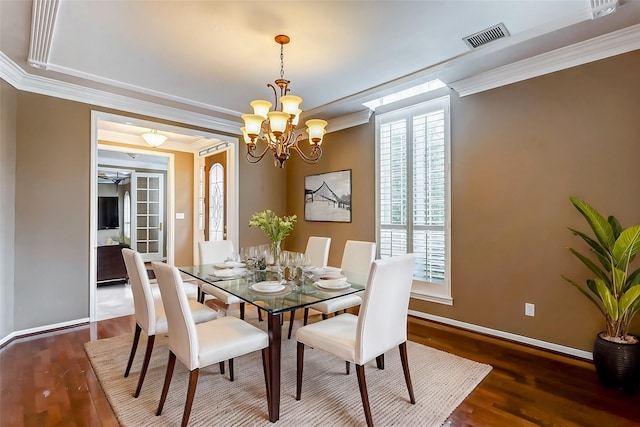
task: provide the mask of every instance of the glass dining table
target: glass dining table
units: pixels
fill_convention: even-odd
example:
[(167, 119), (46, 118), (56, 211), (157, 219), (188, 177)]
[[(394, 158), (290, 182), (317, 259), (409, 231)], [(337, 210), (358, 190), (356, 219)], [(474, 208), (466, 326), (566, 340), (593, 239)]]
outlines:
[(279, 420), (281, 388), (281, 352), (282, 322), (284, 313), (307, 307), (315, 303), (325, 301), (345, 295), (356, 293), (364, 289), (363, 285), (350, 282), (339, 289), (330, 289), (319, 286), (313, 275), (300, 275), (295, 279), (272, 289), (262, 288), (263, 281), (266, 277), (261, 277), (262, 272), (249, 272), (243, 277), (230, 279), (220, 278), (215, 275), (216, 265), (212, 264), (178, 267), (180, 271), (201, 281), (208, 283), (233, 295), (267, 313), (267, 330), (269, 339), (268, 376), (268, 385), (269, 391), (268, 408), (269, 418), (272, 423)]

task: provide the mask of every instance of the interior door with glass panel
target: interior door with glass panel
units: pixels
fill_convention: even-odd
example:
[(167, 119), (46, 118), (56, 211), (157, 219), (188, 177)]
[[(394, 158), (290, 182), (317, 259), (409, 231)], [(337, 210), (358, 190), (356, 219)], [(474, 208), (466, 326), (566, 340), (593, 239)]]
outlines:
[(226, 229), (226, 152), (221, 152), (210, 156), (205, 159), (205, 207), (206, 217), (204, 223), (204, 241), (226, 240)]
[(164, 252), (163, 226), (164, 216), (164, 175), (160, 173), (133, 172), (132, 177), (132, 193), (135, 199), (131, 202), (135, 209), (132, 213), (134, 231), (131, 238), (131, 246), (141, 254), (142, 259), (146, 262), (164, 260)]

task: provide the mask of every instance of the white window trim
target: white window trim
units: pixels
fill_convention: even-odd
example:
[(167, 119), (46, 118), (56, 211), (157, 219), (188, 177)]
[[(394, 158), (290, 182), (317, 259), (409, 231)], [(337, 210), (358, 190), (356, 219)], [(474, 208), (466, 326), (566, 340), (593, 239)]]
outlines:
[(445, 124), (445, 138), (447, 142), (445, 152), (446, 176), (446, 218), (445, 237), (447, 244), (447, 249), (445, 255), (445, 277), (444, 284), (437, 284), (415, 279), (412, 285), (411, 298), (453, 306), (453, 299), (451, 295), (451, 143), (450, 120), (451, 122), (449, 88), (443, 88), (413, 97), (376, 109), (375, 128), (375, 174), (376, 178), (375, 187), (376, 194), (375, 203), (376, 240), (378, 249), (380, 245), (380, 187), (378, 178), (379, 174), (379, 156), (380, 142), (379, 138), (380, 114), (402, 109), (425, 102), (440, 99), (444, 102), (445, 114), (448, 118)]

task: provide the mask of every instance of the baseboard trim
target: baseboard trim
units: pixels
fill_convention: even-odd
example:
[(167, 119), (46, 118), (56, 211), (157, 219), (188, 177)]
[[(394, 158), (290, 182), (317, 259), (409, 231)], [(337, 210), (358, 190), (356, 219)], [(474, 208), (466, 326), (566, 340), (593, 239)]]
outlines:
[(15, 331), (0, 339), (0, 349), (15, 339), (37, 334), (50, 332), (61, 329), (65, 329), (88, 323), (90, 322), (89, 316), (88, 318), (77, 319), (65, 322), (54, 324), (46, 325), (38, 327)]
[(582, 350), (556, 344), (528, 337), (506, 332), (481, 326), (452, 319), (413, 310), (409, 310), (409, 314), (416, 317), (441, 323), (484, 334), (493, 336), (524, 344), (580, 358), (589, 360), (593, 360), (592, 353)]

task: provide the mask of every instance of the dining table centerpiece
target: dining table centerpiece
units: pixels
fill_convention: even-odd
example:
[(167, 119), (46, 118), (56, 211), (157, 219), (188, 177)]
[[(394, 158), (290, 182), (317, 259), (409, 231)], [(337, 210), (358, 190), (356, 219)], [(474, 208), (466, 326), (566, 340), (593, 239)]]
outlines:
[(272, 265), (279, 269), (280, 261), (281, 243), (285, 238), (292, 231), (297, 220), (296, 215), (278, 217), (272, 210), (265, 210), (253, 214), (249, 221), (249, 225), (260, 228), (266, 234), (270, 241), (271, 252), (273, 259)]

